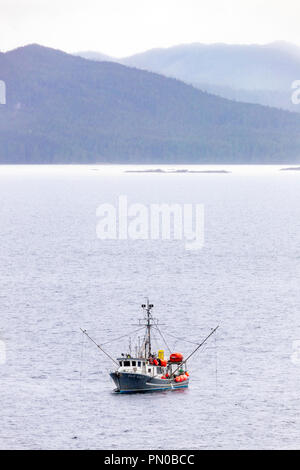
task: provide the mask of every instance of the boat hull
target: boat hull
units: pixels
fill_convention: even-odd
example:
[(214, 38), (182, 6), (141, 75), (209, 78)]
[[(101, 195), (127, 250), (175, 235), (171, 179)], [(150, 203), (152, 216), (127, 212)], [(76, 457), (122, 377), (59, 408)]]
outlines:
[(112, 372), (110, 375), (114, 382), (117, 388), (114, 391), (117, 393), (130, 393), (149, 392), (153, 392), (169, 390), (174, 390), (188, 388), (189, 382), (188, 378), (185, 382), (174, 382), (173, 380), (163, 379), (148, 376), (148, 375), (123, 372)]

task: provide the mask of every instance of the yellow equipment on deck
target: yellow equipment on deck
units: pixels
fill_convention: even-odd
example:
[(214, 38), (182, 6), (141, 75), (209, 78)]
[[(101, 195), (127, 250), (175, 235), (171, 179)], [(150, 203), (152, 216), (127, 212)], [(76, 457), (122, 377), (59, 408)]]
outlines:
[(159, 350), (158, 353), (158, 357), (160, 360), (164, 360), (164, 350)]

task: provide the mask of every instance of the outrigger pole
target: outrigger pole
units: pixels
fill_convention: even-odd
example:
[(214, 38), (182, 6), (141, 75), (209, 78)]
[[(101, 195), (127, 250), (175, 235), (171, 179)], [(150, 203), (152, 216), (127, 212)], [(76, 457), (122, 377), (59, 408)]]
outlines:
[(213, 329), (210, 334), (206, 337), (188, 357), (183, 361), (181, 363), (172, 374), (171, 376), (172, 378), (175, 374), (183, 365), (184, 364), (201, 348), (212, 335), (216, 332), (219, 327), (219, 324), (217, 327)]
[(80, 329), (84, 335), (85, 334), (103, 353), (119, 367), (119, 365), (107, 352), (103, 350), (101, 346), (99, 345), (88, 335), (87, 331), (80, 328)]

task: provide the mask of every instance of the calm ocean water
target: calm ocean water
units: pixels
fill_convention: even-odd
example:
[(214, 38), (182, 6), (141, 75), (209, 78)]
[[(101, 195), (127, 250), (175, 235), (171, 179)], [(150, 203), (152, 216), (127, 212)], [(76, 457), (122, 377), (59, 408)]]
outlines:
[[(1, 166), (0, 171), (1, 228), (0, 233), (0, 339), (6, 343), (7, 362), (0, 366), (1, 414), (0, 447), (7, 449), (55, 449), (60, 448), (89, 449), (207, 449), (300, 448), (300, 416), (299, 411), (300, 365), (292, 362), (293, 342), (300, 339), (300, 204), (300, 172), (280, 172), (278, 167), (222, 167), (233, 172), (229, 174), (134, 174), (124, 172), (124, 167), (96, 166), (25, 167)], [(143, 395), (119, 396), (112, 393), (113, 385), (108, 375), (111, 365), (92, 343), (84, 341), (78, 328), (85, 327), (100, 344), (134, 329), (133, 324), (141, 317), (140, 306), (147, 294), (155, 305), (155, 316), (160, 317), (162, 331), (197, 342), (206, 336), (212, 327), (220, 324), (219, 332), (190, 363), (190, 390)], [(182, 241), (101, 241), (96, 238), (96, 209), (102, 203), (116, 203), (119, 194), (127, 195), (130, 203), (202, 203), (205, 207), (205, 245), (201, 251), (187, 252)], [(186, 354), (193, 350), (193, 345), (166, 336), (171, 348)], [(105, 346), (115, 357), (126, 349), (127, 339)], [(157, 347), (163, 346), (157, 337)]]

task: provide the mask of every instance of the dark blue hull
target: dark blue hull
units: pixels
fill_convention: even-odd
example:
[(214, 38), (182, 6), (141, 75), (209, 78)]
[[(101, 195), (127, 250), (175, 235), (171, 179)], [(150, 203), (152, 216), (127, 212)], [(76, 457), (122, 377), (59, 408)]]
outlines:
[(187, 388), (189, 384), (189, 380), (182, 382), (176, 382), (172, 380), (164, 379), (157, 378), (142, 374), (138, 374), (123, 372), (114, 372), (110, 374), (116, 386), (115, 392), (120, 393), (131, 393), (148, 392), (152, 392), (170, 390), (174, 390)]

